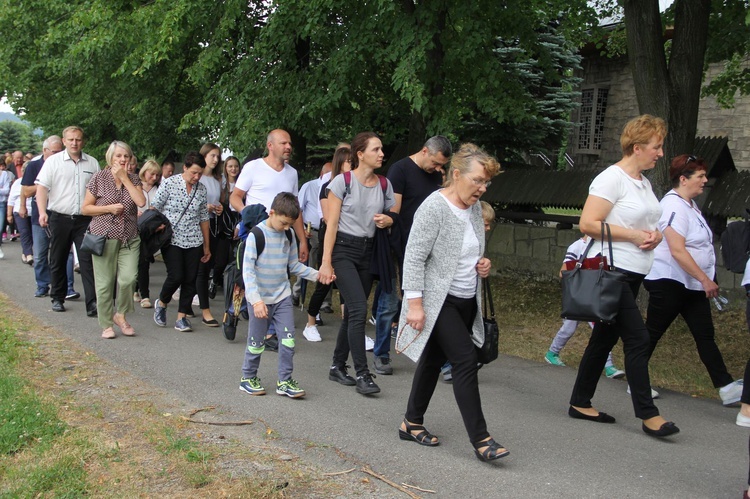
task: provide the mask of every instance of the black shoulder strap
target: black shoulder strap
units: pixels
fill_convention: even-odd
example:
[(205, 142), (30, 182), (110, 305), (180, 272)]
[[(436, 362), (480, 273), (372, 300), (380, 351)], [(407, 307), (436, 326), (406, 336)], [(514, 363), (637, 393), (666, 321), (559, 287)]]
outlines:
[(265, 245), (265, 236), (262, 230), (257, 225), (252, 228), (250, 232), (254, 235), (255, 239), (256, 251), (256, 256), (258, 259), (264, 249)]
[[(260, 256), (264, 250), (265, 246), (265, 236), (262, 230), (257, 225), (252, 228), (250, 232), (254, 235), (256, 244), (256, 257)], [(291, 245), (293, 241), (292, 229), (285, 230), (285, 234)]]

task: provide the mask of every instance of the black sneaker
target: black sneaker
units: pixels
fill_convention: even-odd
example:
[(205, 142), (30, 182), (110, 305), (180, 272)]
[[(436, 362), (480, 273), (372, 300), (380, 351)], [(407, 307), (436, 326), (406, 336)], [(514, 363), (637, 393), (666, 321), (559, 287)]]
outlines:
[(329, 371), (329, 380), (335, 381), (343, 385), (348, 386), (353, 386), (357, 385), (357, 381), (347, 373), (347, 366), (340, 367), (332, 366)]
[(391, 365), (391, 359), (388, 357), (380, 357), (376, 356), (374, 359), (374, 368), (376, 373), (383, 375), (393, 375), (393, 369)]
[(356, 382), (356, 391), (361, 394), (366, 395), (378, 393), (380, 392), (379, 386), (373, 381), (374, 375), (370, 373), (365, 374), (357, 377)]
[(320, 316), (320, 314), (319, 313), (316, 317), (315, 321), (315, 325), (318, 326), (323, 326), (324, 324)]
[(265, 338), (264, 345), (265, 343), (265, 348), (266, 350), (275, 351), (277, 352), (279, 348), (279, 344), (278, 339), (276, 336), (272, 336)]
[(65, 308), (62, 301), (56, 300), (52, 300), (52, 310), (55, 312), (65, 312)]
[(333, 313), (333, 310), (331, 306), (329, 305), (325, 305), (320, 308), (320, 312), (327, 313)]

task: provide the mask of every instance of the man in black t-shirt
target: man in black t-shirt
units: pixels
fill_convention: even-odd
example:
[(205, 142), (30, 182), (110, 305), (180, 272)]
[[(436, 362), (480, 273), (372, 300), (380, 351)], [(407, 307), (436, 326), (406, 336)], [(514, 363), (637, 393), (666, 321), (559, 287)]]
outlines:
[[(400, 214), (400, 223), (402, 230), (403, 249), (405, 249), (415, 213), (423, 201), (431, 194), (440, 188), (443, 182), (443, 168), (449, 161), (452, 154), (452, 146), (445, 136), (434, 136), (427, 141), (421, 150), (392, 164), (386, 174), (393, 187), (396, 205), (390, 210)], [(387, 375), (393, 372), (389, 357), (391, 330), (399, 309), (399, 299), (397, 291), (397, 283), (394, 278), (391, 293), (386, 293), (380, 282), (376, 291), (377, 301), (375, 344), (373, 350), (376, 373)]]

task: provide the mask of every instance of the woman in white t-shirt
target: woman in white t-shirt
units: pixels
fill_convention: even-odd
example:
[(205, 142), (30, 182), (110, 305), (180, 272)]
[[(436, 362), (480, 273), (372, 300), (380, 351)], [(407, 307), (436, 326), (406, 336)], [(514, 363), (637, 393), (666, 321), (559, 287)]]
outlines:
[[(338, 335), (332, 363), (328, 378), (348, 386), (356, 386), (356, 392), (366, 395), (381, 392), (369, 370), (365, 350), (365, 325), (367, 310), (367, 300), (371, 290), (373, 279), (370, 269), (376, 228), (385, 228), (393, 225), (393, 219), (382, 213), (396, 204), (392, 186), (385, 178), (386, 190), (382, 187), (380, 178), (374, 171), (382, 166), (384, 155), (381, 141), (374, 132), (362, 132), (355, 137), (351, 144), (351, 174), (335, 177), (329, 185), (328, 197), (327, 224), (320, 275), (320, 281), (328, 285), (334, 278), (346, 304), (344, 316)], [(356, 380), (347, 374), (346, 364), (350, 351), (357, 376)]]
[[(580, 231), (595, 239), (601, 239), (602, 224), (606, 222), (611, 227), (613, 263), (625, 276), (620, 308), (615, 324), (596, 323), (588, 345), (581, 360), (570, 401), (569, 415), (574, 418), (603, 423), (615, 423), (615, 418), (593, 408), (591, 403), (608, 354), (620, 338), (623, 342), (626, 372), (636, 417), (643, 420), (642, 428), (648, 435), (663, 437), (679, 432), (677, 426), (663, 418), (654, 404), (648, 370), (649, 335), (635, 300), (642, 281), (651, 268), (654, 250), (663, 239), (658, 227), (661, 209), (649, 182), (642, 172), (654, 168), (663, 154), (663, 142), (666, 135), (666, 123), (661, 119), (646, 114), (628, 121), (620, 138), (623, 158), (596, 177), (589, 188), (589, 194), (580, 218)], [(608, 254), (608, 246), (605, 241), (603, 254)]]
[(644, 286), (649, 293), (649, 301), (646, 324), (650, 337), (649, 359), (659, 340), (679, 314), (683, 317), (694, 339), (701, 360), (706, 368), (714, 386), (719, 389), (719, 394), (724, 406), (739, 403), (742, 391), (742, 380), (735, 381), (728, 372), (721, 353), (716, 343), (709, 299), (718, 296), (718, 285), (714, 282), (716, 262), (712, 232), (696, 203), (693, 199), (701, 194), (707, 181), (706, 166), (703, 159), (685, 154), (673, 158), (669, 172), (673, 188), (661, 199), (662, 215), (658, 224), (665, 238), (654, 251), (655, 259), (651, 270), (644, 280)]
[(200, 263), (196, 279), (196, 289), (202, 316), (202, 323), (209, 327), (219, 327), (219, 323), (213, 316), (209, 307), (209, 275), (214, 266), (215, 255), (217, 250), (218, 234), (216, 227), (217, 217), (223, 212), (223, 207), (220, 201), (222, 172), (221, 163), (221, 149), (217, 144), (207, 143), (200, 148), (200, 154), (204, 157), (206, 164), (200, 182), (206, 187), (207, 195), (207, 207), (210, 219), (210, 227), (209, 236), (211, 259)]

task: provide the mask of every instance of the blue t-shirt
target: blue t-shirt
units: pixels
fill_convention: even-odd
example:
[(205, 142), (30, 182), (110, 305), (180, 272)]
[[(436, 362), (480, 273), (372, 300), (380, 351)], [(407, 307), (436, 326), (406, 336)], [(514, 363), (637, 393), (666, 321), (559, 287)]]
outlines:
[[(21, 186), (35, 186), (35, 181), (44, 163), (44, 158), (41, 157), (28, 163), (24, 172), (21, 182)], [(39, 225), (39, 213), (36, 201), (36, 196), (32, 200), (31, 224)]]

